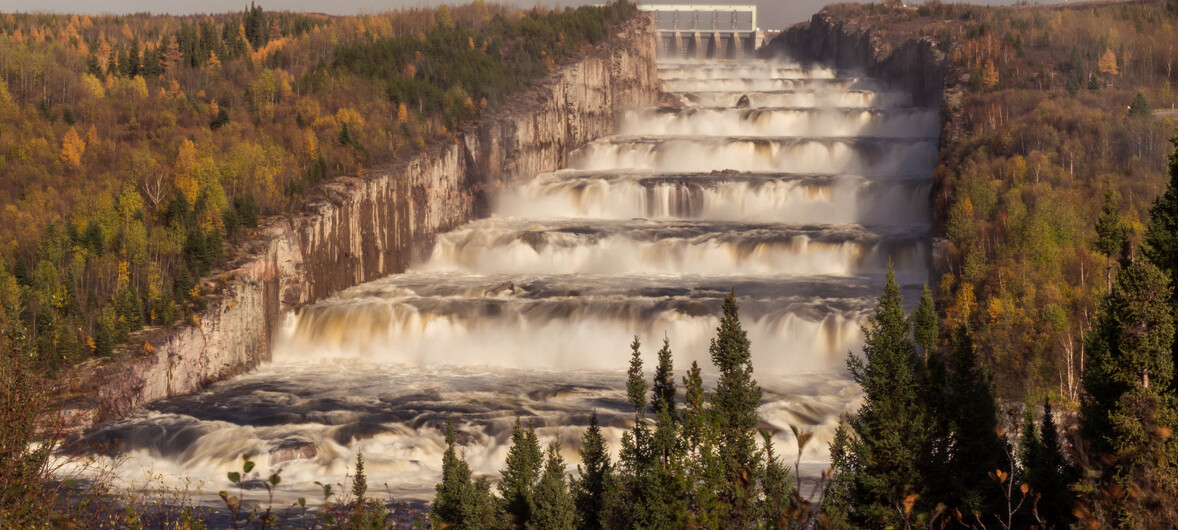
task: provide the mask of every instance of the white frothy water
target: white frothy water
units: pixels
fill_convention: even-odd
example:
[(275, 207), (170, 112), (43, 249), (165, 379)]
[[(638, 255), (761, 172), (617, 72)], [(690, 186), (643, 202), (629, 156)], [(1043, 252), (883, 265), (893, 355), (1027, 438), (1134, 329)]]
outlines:
[(317, 496), (316, 482), (340, 483), (363, 451), (371, 491), (389, 490), (398, 498), (430, 499), (440, 475), (445, 422), (453, 420), (461, 449), (476, 474), (495, 475), (503, 465), (515, 417), (534, 420), (542, 443), (558, 440), (572, 465), (590, 412), (597, 410), (616, 458), (622, 433), (632, 418), (624, 393), (630, 338), (639, 335), (650, 366), (662, 337), (669, 337), (680, 374), (694, 360), (705, 368), (705, 382), (714, 383), (707, 351), (724, 295), (734, 289), (751, 342), (756, 377), (766, 391), (760, 412), (763, 427), (777, 432), (778, 451), (792, 461), (791, 423), (816, 434), (802, 458), (804, 475), (815, 475), (824, 467), (839, 414), (854, 410), (861, 394), (845, 373), (844, 358), (862, 346), (861, 328), (882, 288), (882, 271), (893, 262), (910, 302), (927, 275), (930, 178), (936, 155), (938, 120), (935, 110), (911, 108), (911, 98), (870, 79), (846, 77), (832, 70), (753, 61), (663, 63), (659, 70), (666, 91), (677, 93), (681, 108), (626, 110), (617, 135), (593, 142), (570, 157), (572, 166), (496, 196), (493, 216), (438, 236), (433, 253), (406, 273), (362, 285), (290, 315), (277, 334), (272, 363), (198, 394), (160, 402), (96, 430), (87, 441), (110, 444), (123, 459), (122, 484), (134, 487), (148, 468), (170, 480), (193, 477), (213, 500), (245, 453), (254, 456), (260, 478), (281, 469), (280, 500)]

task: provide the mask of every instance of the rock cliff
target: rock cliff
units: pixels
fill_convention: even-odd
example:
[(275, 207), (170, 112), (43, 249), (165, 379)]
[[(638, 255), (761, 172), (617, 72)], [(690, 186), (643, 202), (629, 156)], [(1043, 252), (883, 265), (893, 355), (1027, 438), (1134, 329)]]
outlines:
[(296, 216), (267, 219), (255, 240), (228, 269), (203, 284), (210, 304), (194, 324), (156, 331), (139, 340), (140, 354), (90, 371), (79, 384), (93, 390), (67, 407), (66, 414), (79, 427), (124, 414), (147, 403), (200, 390), (211, 383), (248, 370), (269, 359), (272, 334), (289, 311), (355, 285), (405, 270), (415, 256), (430, 251), (436, 234), (488, 214), (490, 192), (565, 166), (570, 152), (591, 140), (614, 132), (617, 114), (627, 107), (653, 104), (658, 94), (655, 39), (651, 19), (641, 14), (583, 59), (560, 68), (548, 78), (457, 135), (456, 141), (392, 165), (332, 181)]
[(927, 37), (908, 39), (897, 45), (893, 45), (879, 35), (877, 31), (852, 19), (840, 19), (824, 11), (814, 15), (810, 21), (798, 24), (783, 32), (758, 51), (758, 56), (768, 58), (785, 55), (804, 63), (820, 63), (840, 69), (862, 71), (868, 76), (882, 79), (913, 93), (914, 103), (921, 106), (936, 107), (942, 103), (946, 70), (946, 57), (933, 40)]

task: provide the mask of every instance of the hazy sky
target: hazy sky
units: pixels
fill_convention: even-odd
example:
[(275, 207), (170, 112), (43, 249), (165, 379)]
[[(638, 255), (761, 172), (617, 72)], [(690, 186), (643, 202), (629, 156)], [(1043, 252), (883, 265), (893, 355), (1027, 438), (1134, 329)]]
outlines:
[[(181, 14), (240, 11), (250, 0), (0, 0), (0, 12), (18, 11), (23, 12), (41, 11), (97, 14), (143, 12)], [(307, 11), (334, 14), (351, 14), (383, 11), (406, 7), (434, 6), (444, 3), (455, 5), (466, 4), (469, 0), (263, 0), (256, 2), (267, 10)], [(693, 2), (684, 0), (679, 2), (665, 1), (653, 1), (645, 3), (711, 3), (758, 4), (758, 26), (764, 29), (779, 29), (808, 18), (831, 0), (773, 0), (701, 1)], [(487, 0), (529, 7), (541, 4), (562, 7), (599, 3), (604, 0)], [(1010, 4), (1014, 0), (974, 0), (975, 4)]]

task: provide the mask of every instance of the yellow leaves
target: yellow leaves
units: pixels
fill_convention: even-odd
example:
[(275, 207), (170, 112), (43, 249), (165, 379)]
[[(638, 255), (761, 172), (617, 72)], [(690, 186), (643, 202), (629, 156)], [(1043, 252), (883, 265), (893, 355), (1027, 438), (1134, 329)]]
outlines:
[(952, 329), (967, 324), (977, 304), (972, 283), (966, 282), (962, 282), (958, 288), (951, 306), (946, 308), (946, 324)]
[(412, 63), (408, 63), (404, 68), (402, 73), (405, 77), (409, 78), (413, 78), (416, 76), (417, 70), (416, 66)]
[(309, 129), (304, 130), (303, 146), (304, 156), (309, 160), (314, 160), (319, 158), (319, 149), (318, 138), (313, 130)]
[(999, 75), (992, 60), (987, 59), (982, 70), (982, 86), (986, 89), (991, 89), (996, 87), (999, 81)]
[(142, 346), (141, 350), (143, 354), (148, 355), (155, 353), (155, 349), (149, 342), (145, 341)]
[(996, 297), (992, 297), (989, 301), (987, 313), (989, 318), (990, 326), (995, 328), (1001, 321), (1004, 313), (1003, 303)]
[(361, 127), (365, 124), (365, 120), (363, 118), (356, 110), (350, 107), (345, 107), (338, 110), (335, 117), (337, 122), (342, 124), (346, 124), (353, 129), (357, 129)]
[(126, 289), (129, 284), (129, 263), (126, 261), (120, 261), (118, 265), (119, 270), (116, 282), (116, 292)]
[(6, 82), (4, 79), (0, 78), (0, 110), (2, 110), (8, 106), (12, 103), (12, 99)]
[(903, 509), (905, 516), (909, 516), (915, 503), (919, 499), (919, 495), (915, 494), (910, 494), (905, 497), (903, 501)]
[(85, 151), (86, 144), (72, 126), (65, 134), (63, 138), (62, 147), (59, 156), (62, 162), (71, 167), (77, 169), (81, 167), (81, 159)]
[(1106, 48), (1105, 52), (1101, 56), (1098, 63), (1098, 68), (1101, 73), (1106, 75), (1115, 76), (1119, 74), (1116, 55), (1111, 48)]
[(199, 191), (197, 180), (192, 176), (198, 164), (197, 151), (194, 143), (188, 139), (184, 139), (179, 148), (177, 156), (173, 164), (174, 176), (174, 185), (177, 190), (182, 190), (189, 201), (194, 201), (198, 196)]
[(407, 108), (404, 102), (398, 103), (397, 112), (397, 119), (398, 123), (406, 123), (407, 119), (408, 119)]
[(103, 98), (106, 94), (106, 89), (102, 81), (93, 75), (87, 73), (82, 76), (82, 81), (83, 87), (86, 93), (95, 98)]

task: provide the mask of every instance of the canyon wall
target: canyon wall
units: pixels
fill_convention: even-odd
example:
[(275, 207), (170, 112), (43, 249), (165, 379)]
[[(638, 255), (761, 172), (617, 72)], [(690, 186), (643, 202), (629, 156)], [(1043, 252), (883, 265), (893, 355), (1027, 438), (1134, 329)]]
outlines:
[(358, 284), (405, 270), (414, 258), (430, 250), (436, 235), (489, 213), (489, 195), (498, 189), (565, 166), (570, 152), (596, 138), (614, 132), (616, 116), (627, 107), (653, 104), (658, 92), (655, 39), (651, 19), (643, 14), (635, 17), (585, 58), (566, 66), (456, 135), (456, 140), (387, 167), (337, 179), (320, 189), (297, 215), (265, 220), (257, 239), (245, 245), (236, 261), (203, 283), (209, 308), (190, 324), (149, 332), (136, 340), (135, 355), (91, 369), (75, 385), (91, 389), (67, 406), (65, 414), (77, 429), (121, 415), (156, 400), (197, 391), (211, 383), (248, 370), (269, 359), (273, 332), (290, 311)]
[(783, 32), (758, 51), (758, 57), (768, 58), (785, 55), (804, 63), (821, 63), (843, 70), (860, 71), (869, 77), (883, 79), (896, 87), (911, 91), (916, 105), (930, 107), (941, 106), (944, 93), (947, 61), (945, 55), (931, 38), (906, 38), (896, 46), (879, 35), (877, 31), (853, 19), (839, 19), (824, 11), (813, 16), (809, 22), (797, 24)]

